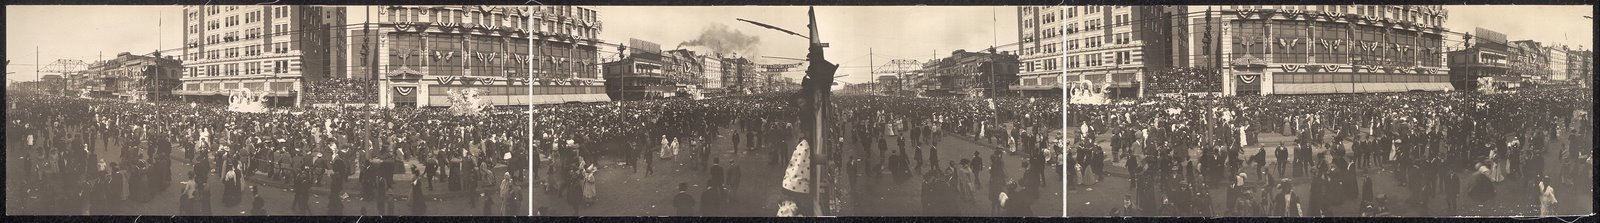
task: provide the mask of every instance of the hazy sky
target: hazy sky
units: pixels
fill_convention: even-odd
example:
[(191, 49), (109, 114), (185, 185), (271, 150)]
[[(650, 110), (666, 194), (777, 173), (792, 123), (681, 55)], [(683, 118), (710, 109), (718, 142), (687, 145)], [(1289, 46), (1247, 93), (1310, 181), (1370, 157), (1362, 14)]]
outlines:
[[(853, 83), (861, 83), (868, 79), (869, 47), (872, 54), (871, 62), (882, 65), (893, 59), (929, 60), (937, 55), (948, 56), (953, 50), (964, 49), (971, 51), (982, 50), (994, 45), (1003, 45), (1017, 41), (1017, 6), (901, 6), (891, 7), (824, 6), (815, 8), (821, 39), (830, 45), (825, 51), (830, 62), (842, 65), (839, 75), (851, 75), (840, 80)], [(759, 38), (756, 48), (760, 56), (772, 56), (792, 58), (805, 58), (808, 40), (779, 31), (764, 28), (736, 20), (743, 19), (761, 22), (807, 35), (807, 6), (717, 6), (695, 7), (605, 6), (596, 8), (604, 25), (600, 38), (608, 42), (626, 43), (630, 37), (658, 43), (665, 50), (675, 49), (680, 43), (696, 39), (709, 27), (717, 25), (725, 26), (728, 30)], [(798, 61), (757, 57), (759, 63), (793, 63)], [(789, 72), (784, 76), (799, 78), (803, 72)], [(710, 52), (707, 48), (684, 47), (699, 52)]]
[(1477, 27), (1493, 30), (1507, 35), (1508, 40), (1533, 40), (1543, 43), (1555, 43), (1574, 48), (1593, 49), (1593, 19), (1583, 17), (1593, 15), (1593, 5), (1583, 6), (1523, 5), (1511, 6), (1493, 6), (1474, 5), (1470, 6), (1445, 6), (1450, 15), (1445, 22), (1446, 28), (1456, 32), (1472, 32)]
[[(824, 6), (816, 7), (822, 40), (832, 45), (827, 50), (830, 61), (842, 64), (841, 74), (851, 74), (842, 81), (860, 83), (867, 79), (868, 47), (874, 54), (872, 63), (883, 64), (892, 59), (910, 59), (923, 60), (944, 56), (957, 49), (975, 51), (1016, 41), (1016, 6), (898, 6), (892, 7)], [(181, 6), (6, 6), (6, 58), (13, 62), (6, 67), (8, 79), (20, 81), (34, 80), (34, 65), (44, 66), (57, 59), (97, 60), (101, 54), (110, 59), (120, 52), (145, 54), (160, 48), (175, 49), (181, 45)], [(801, 58), (805, 53), (805, 39), (734, 20), (739, 18), (763, 22), (802, 33), (806, 32), (806, 7), (788, 6), (601, 6), (596, 8), (604, 25), (599, 38), (610, 43), (626, 43), (629, 38), (637, 38), (657, 43), (666, 49), (674, 49), (681, 43), (697, 39), (703, 31), (719, 25), (726, 33), (740, 33), (758, 38), (753, 51), (766, 56)], [(1445, 6), (1451, 12), (1445, 27), (1455, 31), (1469, 31), (1478, 26), (1506, 33), (1511, 40), (1526, 39), (1592, 49), (1592, 20), (1581, 17), (1592, 14), (1592, 6)], [(350, 7), (349, 22), (361, 22), (362, 7)], [(762, 63), (785, 63), (791, 61), (775, 59), (763, 59)], [(35, 62), (35, 46), (41, 51), (40, 62)], [(710, 48), (686, 47), (701, 52), (710, 52)], [(795, 77), (802, 75), (796, 72), (786, 76)], [(1016, 51), (1013, 46), (1001, 50)]]
[[(41, 69), (57, 59), (75, 59), (91, 62), (104, 58), (113, 58), (121, 51), (139, 55), (148, 54), (160, 48), (178, 49), (182, 41), (182, 8), (178, 6), (13, 6), (7, 5), (6, 10), (5, 34), (6, 58), (12, 62), (6, 66), (7, 78), (13, 81), (27, 81), (35, 79), (35, 63)], [(162, 54), (177, 56), (178, 52), (165, 52)]]

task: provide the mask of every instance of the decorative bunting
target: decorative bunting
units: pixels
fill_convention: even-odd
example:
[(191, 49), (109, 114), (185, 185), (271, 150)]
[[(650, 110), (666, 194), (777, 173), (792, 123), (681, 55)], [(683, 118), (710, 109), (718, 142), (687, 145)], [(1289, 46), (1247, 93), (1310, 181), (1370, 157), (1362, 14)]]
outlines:
[(1299, 38), (1289, 39), (1280, 38), (1278, 40), (1280, 47), (1280, 49), (1292, 49), (1293, 47), (1298, 45), (1300, 40)]
[(1361, 47), (1363, 49), (1369, 52), (1376, 52), (1381, 47), (1380, 43), (1376, 42), (1358, 42), (1358, 43)]
[(1336, 64), (1333, 64), (1329, 65), (1322, 65), (1322, 71), (1333, 72), (1343, 68), (1342, 67), (1342, 66)]
[(439, 61), (446, 61), (447, 64), (452, 59), (456, 59), (456, 51), (439, 51), (435, 50), (434, 53), (434, 60), (436, 64), (438, 60)]
[(437, 77), (435, 78), (439, 85), (445, 85), (450, 83), (457, 77), (453, 76), (440, 76), (442, 77)]
[(412, 25), (407, 23), (395, 23), (394, 26), (397, 32), (406, 32), (406, 31), (411, 29)]
[(428, 30), (429, 26), (432, 26), (433, 24), (429, 22), (414, 22), (413, 25), (415, 29), (415, 32), (424, 32)]
[(394, 87), (395, 91), (402, 96), (410, 96), (416, 89), (416, 87), (407, 87), (398, 86)]
[(1327, 39), (1323, 39), (1318, 42), (1323, 46), (1323, 48), (1333, 51), (1337, 51), (1344, 43), (1343, 40), (1339, 40), (1337, 39), (1331, 41)]
[(449, 23), (440, 23), (438, 24), (438, 28), (440, 31), (448, 33), (456, 30), (460, 27), (460, 23), (447, 22)]
[(1285, 64), (1287, 65), (1282, 65), (1282, 70), (1286, 72), (1296, 72), (1300, 71), (1303, 67), (1300, 65), (1293, 65)]

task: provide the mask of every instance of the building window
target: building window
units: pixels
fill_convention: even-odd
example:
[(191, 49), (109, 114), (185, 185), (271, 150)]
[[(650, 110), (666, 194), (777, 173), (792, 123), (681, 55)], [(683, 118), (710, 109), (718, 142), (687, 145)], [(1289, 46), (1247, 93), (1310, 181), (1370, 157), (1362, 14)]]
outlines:
[(1313, 30), (1315, 31), (1315, 42), (1305, 42), (1310, 48), (1318, 63), (1347, 64), (1350, 60), (1345, 54), (1356, 48), (1350, 44), (1348, 28), (1344, 24), (1330, 23), (1315, 23)]
[(1270, 47), (1271, 40), (1266, 39), (1265, 32), (1265, 23), (1256, 21), (1236, 21), (1234, 29), (1233, 40), (1230, 40), (1233, 46), (1233, 57), (1237, 58), (1246, 55), (1255, 55), (1256, 58), (1262, 58), (1266, 47)]
[(1272, 47), (1274, 62), (1285, 63), (1304, 63), (1308, 62), (1307, 53), (1307, 39), (1305, 23), (1298, 21), (1280, 21), (1280, 24), (1273, 26), (1272, 34), (1275, 36), (1268, 44)]

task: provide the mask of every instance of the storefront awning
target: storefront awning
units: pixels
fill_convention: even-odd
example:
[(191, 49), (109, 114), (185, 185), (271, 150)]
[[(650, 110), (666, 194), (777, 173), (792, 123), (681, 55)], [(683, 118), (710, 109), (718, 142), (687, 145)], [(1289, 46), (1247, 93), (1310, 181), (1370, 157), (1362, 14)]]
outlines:
[(1008, 87), (1012, 90), (1058, 90), (1063, 89), (1058, 85), (1012, 85)]

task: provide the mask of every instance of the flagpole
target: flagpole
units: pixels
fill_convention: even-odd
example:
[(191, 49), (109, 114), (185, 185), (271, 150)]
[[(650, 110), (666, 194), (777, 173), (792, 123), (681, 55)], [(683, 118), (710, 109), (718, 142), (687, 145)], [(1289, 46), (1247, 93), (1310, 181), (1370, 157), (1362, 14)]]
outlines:
[[(532, 55), (534, 44), (527, 44), (529, 56), (521, 58), (526, 70), (526, 78), (523, 83), (527, 92), (527, 109), (526, 113), (527, 119), (526, 127), (529, 131), (525, 134), (527, 141), (527, 164), (529, 168), (525, 174), (527, 181), (528, 210), (529, 216), (533, 216), (534, 204), (532, 197), (534, 193), (534, 189), (532, 173), (538, 169), (538, 167), (533, 167), (532, 160), (539, 159), (537, 151), (534, 151), (535, 146), (533, 142), (533, 117), (531, 113), (533, 106), (532, 100), (533, 90), (529, 81), (532, 81), (533, 67), (531, 64)], [(528, 20), (522, 24), (528, 28), (524, 29), (532, 33), (533, 22), (531, 14), (524, 13), (524, 19)], [(528, 35), (529, 41), (535, 41), (536, 37)], [(533, 11), (533, 6), (528, 6), (527, 11)]]
[[(831, 81), (826, 81), (822, 84), (814, 84), (819, 82), (814, 81), (812, 86), (816, 97), (816, 101), (813, 105), (814, 117), (815, 122), (812, 127), (814, 132), (813, 143), (816, 147), (809, 155), (815, 158), (819, 152), (823, 150), (826, 143), (822, 143), (822, 139), (825, 139), (824, 132), (825, 115), (829, 101), (828, 99)], [(821, 189), (817, 182), (822, 182), (820, 174), (817, 170), (818, 162), (810, 162), (813, 176), (812, 178), (815, 182), (811, 182), (813, 197), (813, 215), (818, 216), (822, 215)], [(815, 17), (814, 7), (808, 7), (808, 13), (809, 21), (808, 26), (810, 33), (810, 47), (825, 47), (826, 45), (821, 42), (818, 33), (818, 29)], [(817, 57), (822, 58), (821, 52), (819, 48)], [(823, 75), (831, 77), (832, 73)]]

